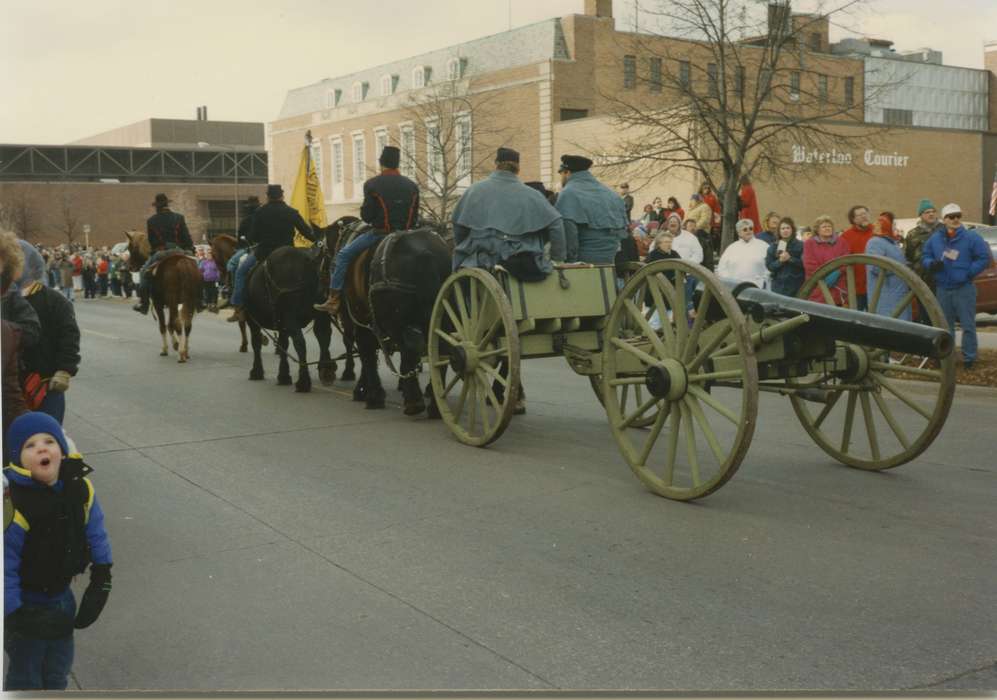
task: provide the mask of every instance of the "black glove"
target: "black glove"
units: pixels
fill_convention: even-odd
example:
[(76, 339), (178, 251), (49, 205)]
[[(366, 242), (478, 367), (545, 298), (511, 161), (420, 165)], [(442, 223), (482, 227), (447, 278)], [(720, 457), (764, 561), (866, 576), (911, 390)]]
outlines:
[(85, 591), (79, 606), (74, 626), (78, 629), (84, 629), (96, 621), (104, 608), (111, 590), (111, 583), (110, 564), (93, 564), (91, 568), (90, 582)]
[(53, 640), (65, 638), (73, 633), (73, 622), (72, 617), (65, 614), (56, 607), (50, 606), (23, 605), (13, 613), (7, 616), (4, 621), (5, 628), (18, 635), (32, 639)]
[(929, 270), (936, 273), (942, 271), (944, 266), (944, 261), (940, 260), (935, 260), (937, 261), (933, 261), (929, 267)]

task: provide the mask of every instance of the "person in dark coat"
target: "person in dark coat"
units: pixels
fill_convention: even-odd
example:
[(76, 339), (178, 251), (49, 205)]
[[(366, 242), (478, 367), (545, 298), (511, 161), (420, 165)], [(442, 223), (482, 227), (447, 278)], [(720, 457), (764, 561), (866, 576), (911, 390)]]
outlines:
[(418, 185), (399, 172), (400, 150), (393, 146), (385, 146), (378, 160), (382, 168), (381, 174), (365, 181), (363, 188), (364, 195), (360, 218), (372, 227), (359, 235), (337, 252), (333, 270), (330, 280), (330, 294), (324, 303), (315, 305), (314, 309), (334, 315), (338, 313), (341, 293), (350, 263), (366, 249), (376, 246), (387, 233), (410, 230), (418, 224), (420, 195)]
[(2, 414), (2, 428), (5, 433), (13, 420), (28, 410), (22, 393), (19, 372), (19, 359), (20, 329), (5, 320), (0, 323), (0, 351), (2, 355), (0, 359), (0, 371), (2, 371), (2, 402), (0, 402), (0, 414)]
[(236, 251), (226, 263), (227, 276), (224, 291), (226, 298), (216, 307), (220, 310), (227, 307), (231, 304), (232, 290), (236, 273), (249, 252), (249, 239), (252, 229), (253, 217), (260, 206), (260, 201), (257, 196), (253, 195), (248, 197), (244, 210), (244, 215), (239, 223), (236, 238)]
[(34, 352), (22, 356), (23, 376), (38, 373), (41, 379), (48, 382), (46, 396), (37, 410), (52, 416), (61, 424), (65, 413), (65, 393), (69, 387), (71, 377), (77, 375), (80, 359), (80, 332), (75, 317), (73, 304), (57, 291), (45, 287), (36, 269), (28, 267), (17, 283), (21, 293), (37, 314), (41, 329), (40, 341)]
[(279, 185), (267, 185), (267, 203), (253, 213), (248, 240), (251, 245), (255, 245), (255, 249), (246, 255), (236, 272), (234, 288), (231, 303), (235, 311), (228, 321), (233, 322), (245, 320), (242, 307), (246, 284), (249, 274), (257, 262), (263, 262), (276, 249), (286, 246), (293, 246), (295, 229), (309, 240), (315, 241), (316, 237), (311, 228), (298, 211), (285, 203), (283, 188)]
[(771, 275), (771, 287), (772, 291), (788, 296), (795, 297), (805, 279), (803, 260), (803, 244), (795, 235), (796, 228), (795, 223), (790, 217), (785, 217), (780, 220), (778, 231), (778, 240), (770, 244), (766, 258), (766, 266)]
[(184, 216), (170, 210), (168, 197), (164, 194), (157, 194), (152, 205), (157, 212), (147, 220), (147, 235), (152, 254), (140, 270), (139, 303), (132, 308), (143, 314), (148, 313), (150, 296), (148, 268), (174, 249), (181, 249), (193, 254), (194, 246)]
[(25, 259), (24, 252), (15, 234), (3, 231), (0, 235), (0, 296), (0, 318), (12, 324), (21, 332), (20, 351), (22, 357), (35, 351), (41, 335), (41, 328), (37, 314), (30, 304), (23, 298), (14, 282), (23, 272)]

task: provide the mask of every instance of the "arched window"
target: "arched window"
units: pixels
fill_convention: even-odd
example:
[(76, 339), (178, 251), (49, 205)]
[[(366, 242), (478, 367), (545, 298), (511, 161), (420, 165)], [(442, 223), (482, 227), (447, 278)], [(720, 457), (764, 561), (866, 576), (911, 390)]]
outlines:
[(393, 94), (395, 83), (394, 76), (388, 74), (381, 76), (381, 96), (389, 96)]
[(424, 88), (430, 81), (430, 69), (426, 66), (418, 66), (413, 71), (412, 76), (413, 88)]
[(360, 102), (364, 101), (367, 95), (369, 84), (365, 82), (358, 81), (353, 84), (352, 89), (352, 98), (354, 102)]

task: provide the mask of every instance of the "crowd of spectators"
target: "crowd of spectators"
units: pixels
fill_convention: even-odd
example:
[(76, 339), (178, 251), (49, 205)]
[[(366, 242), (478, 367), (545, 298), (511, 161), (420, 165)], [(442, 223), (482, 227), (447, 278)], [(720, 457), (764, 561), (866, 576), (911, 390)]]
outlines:
[[(898, 229), (893, 212), (884, 211), (874, 218), (868, 206), (854, 205), (847, 210), (846, 225), (837, 225), (830, 216), (819, 216), (810, 226), (798, 227), (793, 218), (772, 210), (760, 219), (757, 200), (749, 182), (740, 190), (736, 240), (721, 251), (720, 236), (722, 222), (720, 202), (709, 184), (704, 183), (682, 210), (676, 197), (654, 199), (640, 209), (639, 218), (632, 218), (629, 229), (644, 262), (676, 257), (704, 265), (721, 277), (738, 282), (749, 282), (787, 296), (796, 296), (803, 286), (823, 265), (845, 255), (860, 254), (888, 258), (913, 270), (935, 294), (954, 335), (957, 322), (963, 331), (962, 352), (966, 369), (972, 368), (977, 356), (975, 314), (976, 292), (973, 279), (992, 263), (990, 250), (979, 235), (963, 226), (961, 207), (950, 203), (939, 212), (931, 201), (923, 198), (918, 205), (918, 224), (906, 235)], [(856, 307), (883, 315), (892, 315), (911, 290), (899, 276), (873, 265), (853, 265)], [(834, 304), (848, 304), (847, 278), (841, 267), (824, 278)], [(930, 324), (925, 313), (915, 313), (916, 307), (908, 303), (898, 317)], [(869, 292), (879, 284), (880, 291), (875, 308), (869, 309)], [(810, 300), (826, 302), (825, 292), (818, 286), (810, 293)], [(633, 198), (628, 187), (621, 188), (621, 196)]]

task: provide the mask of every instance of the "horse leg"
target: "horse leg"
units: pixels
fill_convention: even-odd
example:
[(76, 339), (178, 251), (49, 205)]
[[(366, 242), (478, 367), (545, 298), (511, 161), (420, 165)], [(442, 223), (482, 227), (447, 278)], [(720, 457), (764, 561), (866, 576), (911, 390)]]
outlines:
[(343, 328), (343, 335), (344, 349), (346, 354), (345, 363), (346, 366), (341, 378), (345, 381), (351, 381), (355, 379), (355, 356), (357, 348), (355, 327), (350, 323), (344, 323)]
[[(418, 415), (426, 410), (426, 405), (419, 387), (418, 373), (413, 376), (398, 380), (402, 388), (404, 402), (403, 411), (405, 415)], [(417, 370), (419, 363), (419, 355), (409, 350), (401, 350), (401, 371), (402, 375), (413, 373)]]
[(291, 336), (296, 355), (298, 359), (298, 378), (295, 384), (295, 391), (301, 393), (306, 393), (311, 391), (312, 384), (310, 373), (307, 362), (307, 347), (303, 331), (299, 327)]
[(183, 363), (187, 362), (187, 344), (185, 316), (187, 312), (186, 309), (181, 307), (177, 313), (177, 331), (179, 338), (179, 357), (178, 362)]
[(162, 348), (159, 356), (168, 356), (168, 346), (166, 324), (166, 319), (164, 313), (164, 308), (157, 303), (155, 306), (155, 310), (158, 321), (162, 339)]
[(177, 316), (178, 311), (175, 304), (170, 304), (168, 311), (169, 311), (168, 326), (171, 342), (174, 351), (179, 351), (179, 342), (177, 336), (178, 331)]
[(261, 358), (262, 338), (261, 328), (255, 323), (250, 322), (249, 326), (254, 358), (253, 366), (249, 376), (249, 380), (264, 380), (264, 371)]
[(357, 329), (357, 341), (359, 349), (361, 364), (361, 375), (366, 390), (365, 409), (384, 409), (386, 396), (377, 371), (378, 353), (377, 342), (373, 334), (365, 329)]
[(239, 321), (238, 323), (241, 336), (241, 343), (239, 348), (239, 352), (243, 353), (247, 352), (247, 342), (246, 325), (245, 321)]
[(184, 309), (182, 320), (184, 333), (183, 334), (183, 343), (182, 347), (184, 360), (190, 360), (189, 345), (189, 340), (192, 328), (192, 324), (193, 312)]
[(331, 327), (331, 320), (327, 314), (320, 314), (315, 317), (313, 325), (313, 331), (319, 346), (320, 355), (318, 365), (319, 377), (322, 384), (326, 386), (332, 385), (336, 378), (336, 364), (331, 358), (330, 348), (332, 332)]
[(287, 353), (289, 338), (288, 334), (284, 329), (280, 329), (278, 336), (278, 341), (274, 350), (280, 354), (277, 384), (283, 386), (292, 384), (292, 378), (290, 374)]

